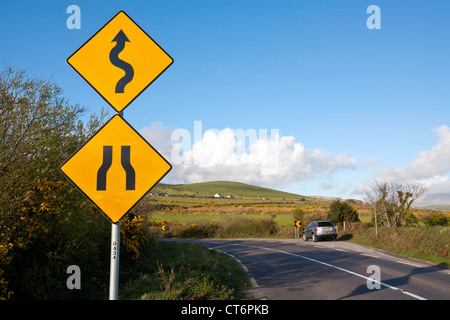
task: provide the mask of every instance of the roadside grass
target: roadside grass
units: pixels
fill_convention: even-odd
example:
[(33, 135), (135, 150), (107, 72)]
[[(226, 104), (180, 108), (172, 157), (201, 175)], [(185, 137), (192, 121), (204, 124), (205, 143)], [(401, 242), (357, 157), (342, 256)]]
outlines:
[[(160, 237), (177, 238), (242, 238), (246, 237), (261, 238), (294, 238), (294, 227), (292, 214), (287, 213), (275, 215), (260, 214), (232, 215), (208, 214), (189, 215), (175, 214), (152, 214), (151, 219), (159, 219), (167, 224), (167, 230), (160, 233)], [(450, 244), (450, 227), (429, 227), (425, 226), (415, 227), (387, 228), (379, 227), (379, 235), (375, 238), (375, 229), (371, 223), (371, 218), (367, 216), (360, 216), (361, 223), (356, 223), (357, 227), (352, 229), (350, 224), (345, 231), (340, 225), (339, 231), (340, 241), (350, 241), (377, 248), (414, 258), (421, 259), (446, 266), (450, 266), (449, 248)]]
[(120, 300), (224, 300), (247, 299), (244, 292), (247, 288), (245, 275), (234, 260), (224, 254), (209, 249), (201, 245), (170, 241), (158, 241), (157, 249), (153, 248), (154, 253), (149, 255), (143, 263), (147, 268), (135, 279), (130, 279), (120, 288), (119, 295)]
[(437, 226), (429, 227), (421, 226), (423, 227), (406, 227), (394, 228), (378, 227), (378, 236), (376, 236), (374, 227), (364, 228), (354, 231), (345, 231), (340, 234), (341, 239), (348, 239), (353, 242), (381, 249), (413, 258), (424, 260), (444, 266), (450, 266), (450, 227)]

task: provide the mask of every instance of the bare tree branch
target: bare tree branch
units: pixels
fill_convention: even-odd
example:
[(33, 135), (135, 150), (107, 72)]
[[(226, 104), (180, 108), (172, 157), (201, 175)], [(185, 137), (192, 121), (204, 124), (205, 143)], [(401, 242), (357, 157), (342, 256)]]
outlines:
[(403, 220), (410, 211), (414, 201), (423, 195), (427, 190), (426, 186), (420, 183), (411, 182), (397, 183), (399, 182), (382, 183), (374, 181), (369, 190), (366, 191), (365, 201), (372, 206), (374, 213), (379, 217), (381, 217), (381, 222), (388, 227), (397, 227), (401, 226)]

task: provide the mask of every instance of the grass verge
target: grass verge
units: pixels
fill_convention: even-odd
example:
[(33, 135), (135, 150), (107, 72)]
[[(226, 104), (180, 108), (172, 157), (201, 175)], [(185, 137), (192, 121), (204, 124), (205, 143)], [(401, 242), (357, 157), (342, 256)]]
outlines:
[(245, 275), (234, 260), (221, 253), (209, 249), (202, 245), (171, 241), (159, 241), (155, 252), (142, 263), (147, 267), (137, 278), (127, 280), (120, 290), (119, 294), (120, 300), (233, 300), (237, 299), (241, 300), (246, 298), (244, 291), (247, 287)]
[(348, 239), (354, 242), (410, 257), (427, 261), (444, 266), (450, 266), (450, 227), (443, 227), (435, 226), (433, 227), (408, 227), (394, 228), (378, 227), (378, 236), (376, 236), (374, 227), (360, 229), (356, 231), (346, 232), (341, 233), (341, 239)]

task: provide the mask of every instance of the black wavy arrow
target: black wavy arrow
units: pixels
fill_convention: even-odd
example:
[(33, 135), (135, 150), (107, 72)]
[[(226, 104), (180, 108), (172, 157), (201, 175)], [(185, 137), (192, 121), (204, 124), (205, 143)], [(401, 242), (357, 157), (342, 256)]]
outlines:
[(130, 41), (121, 29), (118, 34), (114, 38), (111, 42), (116, 42), (116, 46), (111, 50), (109, 58), (112, 64), (117, 67), (125, 71), (125, 76), (120, 79), (117, 83), (115, 89), (115, 93), (124, 93), (124, 89), (127, 84), (133, 80), (134, 74), (134, 70), (132, 66), (128, 63), (118, 58), (119, 53), (125, 48), (125, 42), (130, 42)]

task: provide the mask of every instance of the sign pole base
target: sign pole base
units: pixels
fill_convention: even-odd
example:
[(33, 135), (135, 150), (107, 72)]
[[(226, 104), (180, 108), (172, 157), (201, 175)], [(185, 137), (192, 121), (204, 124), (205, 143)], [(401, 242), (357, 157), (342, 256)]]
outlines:
[(109, 300), (118, 300), (119, 268), (119, 259), (120, 237), (120, 221), (116, 223), (112, 223), (111, 238), (111, 249), (110, 272), (110, 281), (109, 296)]

